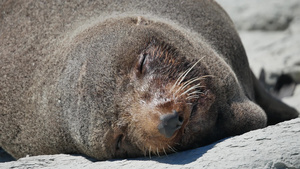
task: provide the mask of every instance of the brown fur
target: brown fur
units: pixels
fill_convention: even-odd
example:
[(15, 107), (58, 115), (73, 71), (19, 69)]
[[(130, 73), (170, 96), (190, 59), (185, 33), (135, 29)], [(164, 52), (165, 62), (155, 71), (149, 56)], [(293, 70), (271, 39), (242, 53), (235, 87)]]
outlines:
[[(16, 158), (32, 155), (64, 153), (81, 153), (102, 160), (112, 158), (130, 157), (155, 154), (163, 154), (200, 146), (224, 137), (238, 134), (266, 126), (267, 120), (271, 124), (297, 117), (298, 112), (264, 92), (250, 70), (244, 49), (231, 21), (225, 12), (213, 1), (208, 0), (171, 2), (156, 0), (142, 1), (134, 0), (120, 1), (103, 0), (101, 1), (66, 2), (38, 1), (1, 1), (0, 8), (0, 117), (0, 146)], [(176, 109), (184, 120), (183, 126), (170, 138), (163, 137), (157, 130), (160, 115)], [(194, 98), (187, 99), (189, 93), (181, 94), (196, 84), (192, 83), (183, 90), (178, 90), (185, 84), (176, 84), (177, 78), (200, 59), (200, 62), (186, 75), (185, 82), (195, 77), (201, 77), (201, 86), (190, 91), (200, 91)], [(140, 55), (148, 54), (145, 64), (141, 66)]]

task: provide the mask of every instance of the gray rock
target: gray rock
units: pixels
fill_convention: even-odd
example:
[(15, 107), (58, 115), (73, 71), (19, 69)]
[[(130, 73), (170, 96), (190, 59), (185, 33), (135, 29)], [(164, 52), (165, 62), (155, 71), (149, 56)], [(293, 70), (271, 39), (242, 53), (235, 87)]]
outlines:
[(274, 31), (278, 31), (288, 29), (292, 21), (299, 19), (300, 15), (300, 6), (298, 0), (284, 0), (286, 1), (278, 0), (271, 0), (273, 1), (267, 0), (263, 1), (259, 0), (250, 0), (252, 1), (244, 0), (217, 0), (226, 10), (232, 18), (235, 23), (236, 27), (240, 30), (251, 30)]
[(2, 163), (0, 163), (0, 168), (92, 168), (153, 168), (157, 169), (164, 168), (238, 168), (263, 168), (267, 169), (272, 168), (276, 169), (283, 168), (300, 168), (300, 118), (296, 119), (265, 128), (249, 132), (242, 135), (229, 138), (207, 146), (196, 149), (183, 152), (180, 152), (166, 156), (149, 158), (149, 157), (133, 159), (117, 160), (93, 162), (91, 160), (81, 156), (67, 155), (63, 154), (57, 155), (48, 155), (22, 158), (17, 161)]
[[(292, 77), (294, 81), (300, 84), (300, 46), (299, 48), (300, 40), (300, 0), (288, 0), (284, 1), (280, 0), (264, 0), (266, 1), (254, 0), (250, 1), (244, 0), (216, 0), (222, 5), (232, 18), (238, 29), (249, 59), (250, 66), (257, 78), (263, 68), (265, 71), (265, 78), (267, 85), (274, 86), (278, 77), (283, 73)], [(299, 111), (300, 105), (299, 97), (300, 95), (300, 90), (295, 90), (293, 97), (284, 98), (284, 101), (292, 106), (296, 106)]]

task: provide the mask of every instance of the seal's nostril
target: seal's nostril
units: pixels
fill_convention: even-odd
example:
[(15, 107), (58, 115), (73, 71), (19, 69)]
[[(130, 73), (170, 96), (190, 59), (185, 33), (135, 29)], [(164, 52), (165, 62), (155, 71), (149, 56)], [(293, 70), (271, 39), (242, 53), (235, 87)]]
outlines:
[(177, 114), (179, 113), (174, 110), (173, 109), (173, 113), (162, 115), (160, 117), (161, 122), (158, 126), (158, 129), (160, 133), (164, 135), (164, 136), (168, 138), (172, 137), (176, 130), (180, 129), (184, 119), (180, 116)]
[(184, 120), (182, 116), (179, 116), (178, 119), (179, 122), (182, 123), (183, 123)]

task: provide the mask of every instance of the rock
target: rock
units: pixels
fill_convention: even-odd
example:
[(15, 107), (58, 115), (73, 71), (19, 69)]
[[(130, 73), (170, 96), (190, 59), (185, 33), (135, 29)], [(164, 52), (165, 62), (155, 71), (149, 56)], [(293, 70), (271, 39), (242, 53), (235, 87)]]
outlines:
[[(300, 46), (299, 48), (300, 40), (300, 0), (288, 0), (284, 1), (280, 0), (267, 0), (263, 1), (255, 0), (250, 1), (244, 0), (217, 0), (226, 10), (233, 20), (238, 30), (247, 53), (250, 65), (255, 75), (258, 77), (263, 68), (265, 72), (265, 78), (267, 85), (273, 87), (277, 81), (278, 77), (284, 74), (291, 76), (296, 83), (300, 84)], [(294, 90), (292, 97), (285, 97), (283, 101), (295, 107), (300, 111), (300, 90)], [(293, 18), (290, 20), (287, 18)]]
[(218, 1), (228, 13), (234, 22), (239, 32), (247, 53), (251, 67), (256, 75), (258, 76), (262, 68), (265, 69), (269, 83), (274, 83), (276, 77), (283, 73), (291, 75), (299, 84), (300, 80), (300, 58), (299, 56), (300, 50), (299, 46), (300, 42), (300, 1), (296, 0), (288, 0), (284, 1), (280, 0), (268, 0), (264, 1), (256, 0), (249, 1), (245, 0), (218, 0)]
[(296, 108), (298, 111), (299, 113), (300, 111), (300, 83), (298, 86), (297, 84), (295, 91), (294, 90), (294, 95), (291, 97), (287, 97), (282, 99), (282, 101), (291, 106)]
[(60, 154), (58, 155), (47, 155), (22, 158), (17, 161), (2, 163), (0, 163), (0, 168), (83, 168), (139, 168), (153, 168), (157, 169), (164, 168), (220, 168), (294, 168), (300, 168), (300, 118), (298, 118), (293, 120), (284, 122), (273, 126), (249, 132), (239, 136), (228, 138), (213, 144), (203, 147), (183, 152), (180, 152), (166, 156), (156, 157), (146, 157), (142, 158), (104, 161), (100, 161), (96, 162), (92, 160), (81, 156)]
[(233, 20), (236, 26), (240, 30), (247, 30), (278, 31), (285, 30), (290, 27), (291, 22), (300, 18), (300, 12), (299, 10), (300, 6), (298, 0), (284, 0), (286, 1), (278, 0), (271, 0), (273, 1), (268, 0), (264, 1), (256, 0), (246, 1), (248, 0), (239, 0), (241, 1), (233, 0), (217, 0), (225, 9), (229, 14)]

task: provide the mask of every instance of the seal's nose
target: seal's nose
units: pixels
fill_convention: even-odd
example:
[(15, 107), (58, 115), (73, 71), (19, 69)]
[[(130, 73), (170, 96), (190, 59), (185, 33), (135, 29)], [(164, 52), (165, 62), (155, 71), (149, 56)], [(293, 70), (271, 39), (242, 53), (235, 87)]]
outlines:
[(160, 133), (164, 135), (164, 136), (168, 138), (172, 137), (175, 131), (181, 128), (181, 127), (183, 123), (183, 118), (179, 116), (177, 111), (173, 110), (173, 113), (161, 115), (160, 118), (161, 122), (157, 127)]

